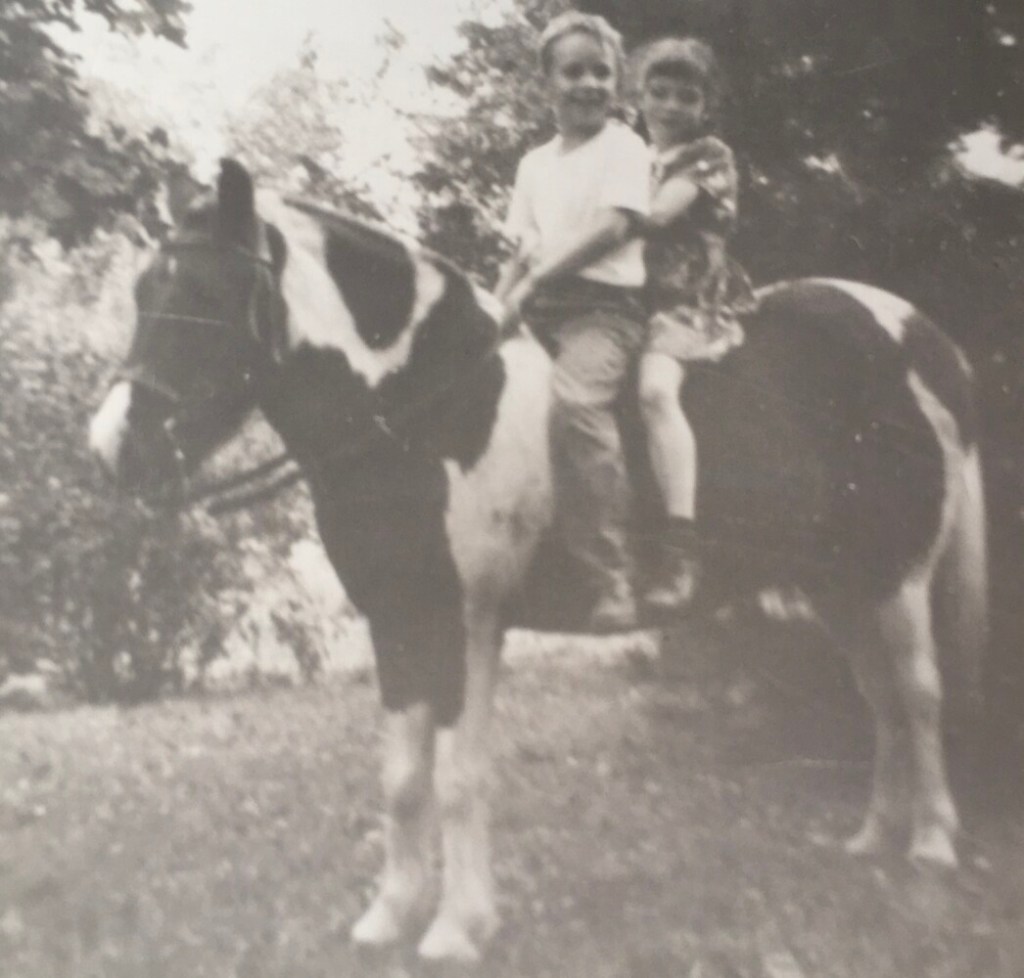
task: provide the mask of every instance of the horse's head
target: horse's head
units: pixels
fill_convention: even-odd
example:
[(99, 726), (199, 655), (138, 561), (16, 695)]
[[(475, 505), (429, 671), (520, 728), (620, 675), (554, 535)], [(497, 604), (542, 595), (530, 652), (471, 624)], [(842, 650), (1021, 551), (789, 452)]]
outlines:
[(93, 449), (123, 488), (143, 494), (179, 498), (185, 479), (216, 446), (237, 429), (248, 410), (259, 405), (296, 460), (314, 465), (343, 456), (398, 425), (408, 439), (429, 428), (440, 403), (467, 385), (467, 376), (496, 350), (498, 328), (484, 296), (464, 274), (439, 257), (389, 231), (308, 202), (280, 198), (269, 192), (256, 197), (250, 175), (236, 162), (224, 162), (216, 197), (194, 206), (137, 281), (138, 317), (131, 349), (119, 377), (93, 421), (90, 436)]
[(184, 478), (220, 443), (235, 432), (256, 401), (259, 382), (271, 364), (276, 340), (283, 329), (283, 310), (276, 280), (274, 230), (257, 217), (252, 179), (239, 163), (224, 161), (215, 197), (194, 206), (141, 274), (135, 286), (137, 317), (130, 351), (118, 377), (90, 426), (90, 446), (122, 488), (166, 499), (181, 493)]

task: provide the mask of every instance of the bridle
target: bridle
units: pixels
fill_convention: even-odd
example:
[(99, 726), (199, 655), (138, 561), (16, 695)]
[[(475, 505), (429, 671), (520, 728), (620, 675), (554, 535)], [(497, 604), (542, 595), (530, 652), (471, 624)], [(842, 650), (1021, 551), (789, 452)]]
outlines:
[[(259, 300), (261, 287), (270, 296), (276, 294), (278, 270), (272, 259), (239, 245), (224, 245), (206, 238), (186, 239), (165, 243), (163, 250), (171, 253), (204, 251), (235, 254), (256, 271), (246, 303), (245, 323), (241, 326), (225, 318), (142, 311), (138, 318), (148, 323), (194, 325), (225, 330), (237, 335), (250, 350), (236, 383), (227, 390), (212, 391), (203, 397), (190, 398), (163, 380), (152, 368), (141, 362), (127, 362), (115, 375), (115, 380), (127, 381), (153, 393), (172, 404), (175, 408), (160, 426), (161, 435), (167, 442), (175, 466), (178, 485), (186, 488), (174, 502), (179, 509), (232, 493), (272, 474), (291, 461), (290, 453), (282, 452), (255, 466), (195, 488), (189, 488), (188, 457), (179, 434), (190, 425), (203, 422), (213, 404), (256, 402), (254, 391), (256, 385), (280, 359), (284, 322), (260, 324)], [(238, 507), (228, 499), (210, 506), (222, 512)], [(288, 486), (302, 476), (296, 472), (289, 475)], [(274, 486), (275, 492), (286, 486)]]

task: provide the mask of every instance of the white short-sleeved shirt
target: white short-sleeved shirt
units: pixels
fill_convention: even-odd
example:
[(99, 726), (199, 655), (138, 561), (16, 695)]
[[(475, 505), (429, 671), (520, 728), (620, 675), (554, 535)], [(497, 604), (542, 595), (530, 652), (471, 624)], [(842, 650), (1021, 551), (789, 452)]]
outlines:
[[(570, 243), (606, 208), (616, 208), (644, 215), (649, 214), (651, 189), (651, 158), (643, 139), (623, 124), (611, 119), (600, 132), (584, 143), (566, 151), (561, 135), (529, 152), (519, 164), (505, 228), (507, 234), (541, 262)], [(637, 237), (578, 271), (579, 277), (616, 286), (640, 287), (645, 279), (642, 243)]]

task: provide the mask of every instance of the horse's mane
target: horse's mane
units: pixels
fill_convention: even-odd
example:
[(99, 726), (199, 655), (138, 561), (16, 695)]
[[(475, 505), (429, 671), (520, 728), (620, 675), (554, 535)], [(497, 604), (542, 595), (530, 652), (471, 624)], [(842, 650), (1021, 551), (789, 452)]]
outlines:
[[(297, 196), (289, 195), (278, 198), (282, 203), (315, 219), (323, 228), (361, 252), (391, 263), (407, 262), (411, 247), (418, 256), (472, 284), (474, 277), (447, 257), (424, 245), (419, 241), (397, 232), (382, 223), (351, 214), (320, 202)], [(208, 230), (207, 226), (216, 212), (217, 200), (212, 191), (192, 203), (181, 221), (182, 230), (193, 233)]]
[(320, 225), (357, 249), (388, 261), (399, 261), (407, 259), (410, 244), (414, 247), (417, 254), (432, 263), (470, 282), (473, 276), (444, 256), (425, 246), (419, 241), (400, 234), (381, 223), (353, 215), (316, 201), (290, 195), (283, 198), (285, 204), (314, 218)]

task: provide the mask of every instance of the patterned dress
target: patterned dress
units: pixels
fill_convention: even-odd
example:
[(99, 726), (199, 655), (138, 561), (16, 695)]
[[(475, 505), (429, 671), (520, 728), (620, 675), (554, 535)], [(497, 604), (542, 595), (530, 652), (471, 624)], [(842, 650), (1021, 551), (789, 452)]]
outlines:
[(701, 191), (692, 206), (670, 225), (649, 235), (645, 254), (648, 276), (648, 299), (651, 316), (646, 350), (665, 354), (681, 361), (716, 360), (743, 341), (744, 335), (739, 316), (752, 310), (757, 304), (746, 272), (727, 254), (727, 242), (735, 227), (737, 210), (737, 174), (732, 150), (716, 136), (705, 136), (660, 154), (655, 161), (653, 179), (655, 191), (671, 178), (683, 178), (693, 182)]

